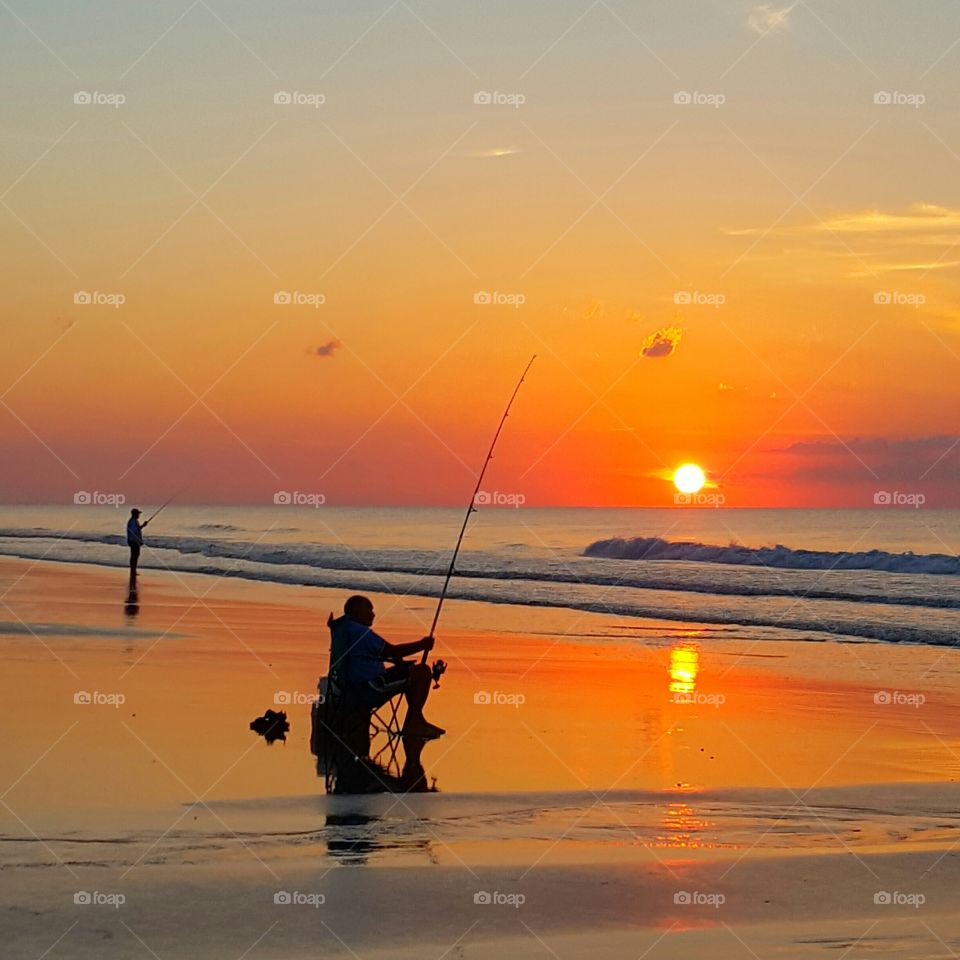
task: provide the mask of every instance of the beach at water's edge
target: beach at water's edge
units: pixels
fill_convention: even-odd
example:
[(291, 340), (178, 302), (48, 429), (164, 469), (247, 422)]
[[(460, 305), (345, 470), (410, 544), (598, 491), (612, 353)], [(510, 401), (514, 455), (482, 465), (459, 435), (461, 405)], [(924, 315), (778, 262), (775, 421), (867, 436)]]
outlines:
[[(776, 949), (786, 956), (812, 956), (837, 943), (884, 943), (892, 957), (933, 955), (960, 933), (953, 920), (960, 699), (951, 691), (956, 651), (903, 645), (758, 641), (745, 636), (702, 642), (696, 625), (457, 601), (444, 613), (437, 650), (451, 665), (426, 712), (449, 732), (422, 753), (425, 776), (440, 792), (399, 797), (326, 797), (309, 750), (308, 702), (326, 658), (325, 616), (345, 599), (339, 591), (149, 571), (142, 578), (138, 611), (128, 609), (120, 572), (93, 566), (2, 559), (3, 703), (21, 722), (3, 755), (0, 859), (8, 955), (36, 958), (62, 937), (72, 957), (95, 957), (106, 939), (114, 956), (213, 957), (301, 957), (317, 953), (422, 955), (425, 944), (466, 957), (493, 955), (677, 956), (701, 949), (730, 957)], [(374, 595), (380, 632), (401, 641), (420, 637), (433, 609), (430, 600)], [(249, 730), (249, 721), (268, 708), (288, 710), (292, 727), (287, 742), (269, 747)]]

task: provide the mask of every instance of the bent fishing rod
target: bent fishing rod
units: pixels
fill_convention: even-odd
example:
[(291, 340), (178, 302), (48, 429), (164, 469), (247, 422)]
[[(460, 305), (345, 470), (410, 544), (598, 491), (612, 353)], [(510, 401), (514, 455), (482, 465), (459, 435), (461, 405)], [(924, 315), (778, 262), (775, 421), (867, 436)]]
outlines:
[[(478, 476), (476, 484), (467, 507), (462, 524), (447, 571), (428, 636), (433, 638), (450, 582), (454, 574), (457, 559), (471, 515), (476, 510), (475, 504), (487, 467), (493, 458), (494, 450), (513, 403), (536, 357), (534, 354), (527, 364), (511, 395), (501, 418)], [(423, 651), (421, 662), (425, 664), (427, 660), (427, 651)]]

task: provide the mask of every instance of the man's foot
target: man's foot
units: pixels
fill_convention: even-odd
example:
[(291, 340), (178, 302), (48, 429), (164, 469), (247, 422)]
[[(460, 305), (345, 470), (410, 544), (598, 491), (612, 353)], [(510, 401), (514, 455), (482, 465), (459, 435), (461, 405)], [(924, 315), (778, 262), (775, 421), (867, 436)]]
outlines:
[(401, 735), (405, 737), (428, 740), (439, 738), (445, 734), (446, 730), (424, 720), (413, 722), (408, 722), (404, 724)]

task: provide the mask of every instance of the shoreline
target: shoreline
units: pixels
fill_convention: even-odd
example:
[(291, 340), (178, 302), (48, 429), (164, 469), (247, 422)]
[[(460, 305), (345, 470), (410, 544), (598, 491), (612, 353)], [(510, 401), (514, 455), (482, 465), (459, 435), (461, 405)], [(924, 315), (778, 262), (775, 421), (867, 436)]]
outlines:
[[(476, 604), (475, 610), (499, 607), (587, 616), (592, 615), (684, 627), (715, 630), (720, 638), (727, 631), (750, 633), (756, 639), (769, 639), (780, 633), (784, 641), (868, 643), (955, 648), (958, 595), (938, 604), (929, 596), (903, 596), (889, 601), (870, 593), (856, 595), (776, 586), (741, 591), (677, 586), (667, 572), (665, 584), (656, 587), (603, 579), (581, 583), (576, 577), (516, 576), (499, 579), (474, 571), (461, 574), (447, 596), (447, 603)], [(224, 554), (182, 553), (175, 563), (165, 564), (162, 553), (169, 548), (161, 547), (141, 558), (140, 572), (168, 573), (180, 578), (200, 577), (298, 589), (357, 592), (429, 602), (439, 598), (441, 574), (412, 573), (408, 570), (322, 567), (284, 562), (264, 574), (262, 562)], [(0, 559), (63, 564), (107, 570), (126, 569), (126, 560), (50, 557), (39, 551), (1, 554)], [(876, 571), (773, 569), (768, 574), (818, 575), (817, 582), (830, 575), (872, 574)], [(562, 603), (556, 598), (516, 594), (516, 590), (564, 587), (570, 588)], [(905, 580), (943, 575), (883, 573), (879, 575)], [(763, 566), (731, 567), (739, 573), (763, 574)], [(609, 597), (614, 586), (629, 593), (628, 600)], [(224, 569), (211, 564), (219, 558), (233, 565)], [(768, 613), (746, 612), (753, 607), (768, 609)], [(927, 610), (924, 620), (917, 620), (917, 611)], [(575, 596), (574, 591), (586, 589), (588, 596)], [(652, 561), (671, 565), (684, 561)]]

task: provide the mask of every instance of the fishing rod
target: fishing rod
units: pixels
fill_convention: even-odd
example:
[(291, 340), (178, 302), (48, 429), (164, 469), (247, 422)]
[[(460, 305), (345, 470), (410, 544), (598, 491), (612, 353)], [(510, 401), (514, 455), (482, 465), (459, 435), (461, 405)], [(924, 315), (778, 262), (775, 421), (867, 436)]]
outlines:
[[(478, 476), (477, 481), (466, 510), (463, 521), (447, 571), (429, 633), (429, 637), (433, 638), (450, 582), (455, 571), (455, 567), (458, 555), (470, 518), (475, 509), (475, 502), (481, 486), (486, 469), (493, 457), (495, 446), (508, 416), (512, 405), (536, 357), (534, 354), (527, 364), (511, 395), (501, 418)], [(421, 663), (427, 663), (427, 651), (423, 651)]]
[(188, 488), (184, 487), (173, 495), (166, 501), (144, 522), (144, 526), (153, 520), (164, 509)]

